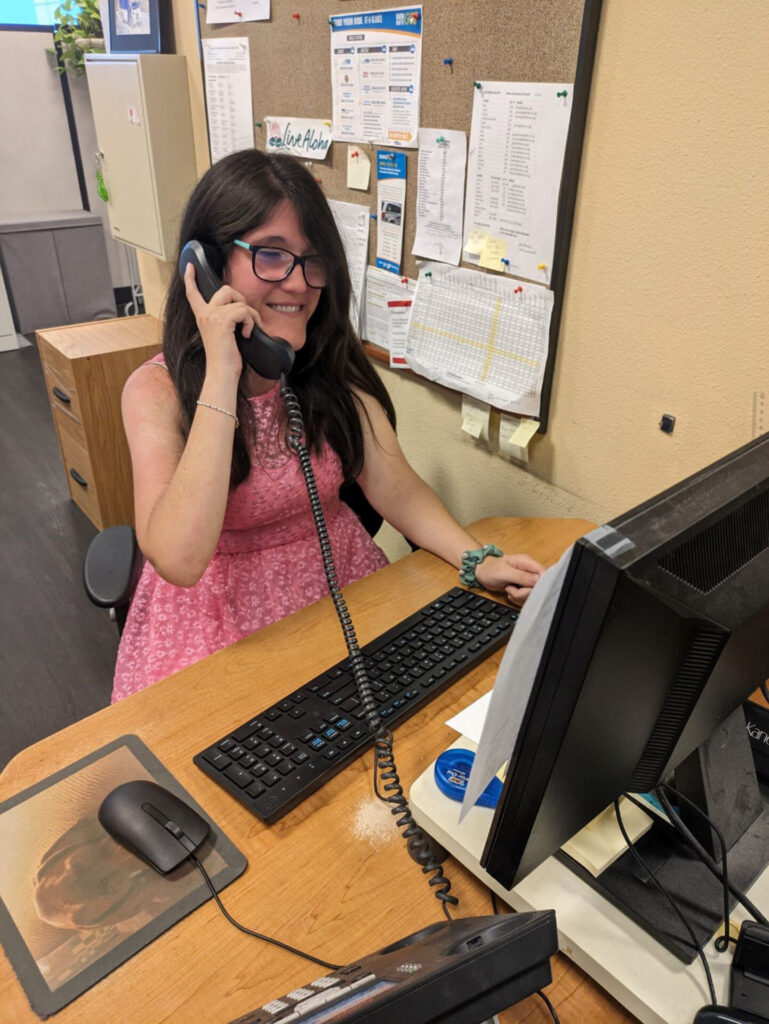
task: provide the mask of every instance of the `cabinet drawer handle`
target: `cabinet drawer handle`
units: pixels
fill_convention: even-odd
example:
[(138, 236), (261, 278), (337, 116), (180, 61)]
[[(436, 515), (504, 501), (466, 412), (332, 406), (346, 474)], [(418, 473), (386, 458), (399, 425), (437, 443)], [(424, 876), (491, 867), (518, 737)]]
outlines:
[(65, 404), (70, 404), (71, 400), (70, 396), (69, 396), (57, 386), (53, 386), (52, 390), (55, 397)]
[(71, 477), (75, 480), (76, 484), (77, 483), (84, 488), (88, 486), (86, 479), (74, 468), (70, 468), (69, 472)]

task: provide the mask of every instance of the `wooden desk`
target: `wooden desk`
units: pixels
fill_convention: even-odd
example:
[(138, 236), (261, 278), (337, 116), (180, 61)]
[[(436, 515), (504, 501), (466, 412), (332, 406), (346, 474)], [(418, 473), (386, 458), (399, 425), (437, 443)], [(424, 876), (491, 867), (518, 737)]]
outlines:
[[(137, 733), (248, 857), (248, 870), (222, 893), (224, 904), (240, 922), (341, 965), (444, 917), (388, 812), (372, 793), (372, 754), (366, 754), (279, 822), (267, 828), (192, 764), (191, 755), (346, 654), (331, 601), (328, 597), (188, 669), (21, 751), (0, 776), (1, 801), (124, 733)], [(181, 1022), (222, 1024), (325, 972), (315, 965), (237, 932), (209, 901), (55, 1016), (56, 1024)], [(421, 550), (347, 588), (345, 593), (361, 645), (456, 583), (456, 570)], [(404, 790), (455, 737), (444, 721), (491, 688), (501, 656), (501, 650), (397, 729), (394, 748)], [(525, 551), (548, 564), (593, 525), (579, 520), (487, 519), (471, 527), (478, 540), (495, 542), (508, 551)], [(560, 954), (553, 959), (554, 982), (548, 991), (564, 1024), (632, 1024), (633, 1018)], [(460, 903), (455, 917), (491, 913), (488, 891), (451, 858), (444, 865)], [(6, 958), (0, 959), (0, 1019), (17, 1024), (36, 1020)], [(552, 1019), (540, 999), (534, 995), (501, 1014), (503, 1024), (545, 1024)]]

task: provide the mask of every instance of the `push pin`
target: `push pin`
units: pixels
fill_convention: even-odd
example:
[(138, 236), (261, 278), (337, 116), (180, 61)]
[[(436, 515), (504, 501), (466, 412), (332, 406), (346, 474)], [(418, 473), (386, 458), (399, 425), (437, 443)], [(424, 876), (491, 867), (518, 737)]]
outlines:
[(510, 261), (509, 258), (506, 258), (502, 257), (501, 259), (500, 257), (500, 262), (506, 267), (510, 265)]
[(438, 144), (445, 144), (446, 140), (443, 136), (439, 136), (436, 140), (437, 145)]
[(375, 213), (371, 213), (373, 214), (370, 214), (370, 219), (375, 220), (377, 220), (377, 216)]
[(243, 13), (241, 11), (235, 10), (234, 9), (233, 13), (236, 17), (241, 18), (243, 17)]
[(432, 272), (428, 271), (426, 271), (424, 275), (425, 278), (432, 278)]
[(474, 88), (478, 89), (482, 89), (482, 85), (479, 81), (474, 81), (473, 84)]
[(262, 122), (260, 121), (255, 121), (254, 124), (255, 127), (261, 128), (262, 126)]
[(523, 286), (519, 286), (514, 289), (514, 294), (522, 295), (523, 291)]
[(358, 159), (360, 155), (358, 151), (355, 151), (350, 154), (351, 159)]
[(401, 283), (405, 285), (408, 285), (408, 281), (409, 281), (408, 277), (402, 277), (401, 279)]
[(566, 99), (568, 95), (568, 91), (564, 89), (565, 90), (559, 91), (556, 94), (557, 98), (562, 98)]
[(443, 59), (443, 65), (448, 66), (450, 71), (453, 73), (453, 58), (449, 57)]
[(292, 19), (298, 22), (300, 21), (300, 14), (298, 13), (293, 13), (292, 15)]

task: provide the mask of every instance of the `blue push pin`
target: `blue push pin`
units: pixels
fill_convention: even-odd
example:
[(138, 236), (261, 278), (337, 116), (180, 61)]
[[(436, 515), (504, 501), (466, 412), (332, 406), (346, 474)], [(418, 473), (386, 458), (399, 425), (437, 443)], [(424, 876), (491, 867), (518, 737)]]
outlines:
[(444, 66), (448, 66), (453, 73), (453, 58), (448, 57), (443, 59)]
[(507, 258), (501, 258), (501, 260), (500, 261), (504, 264), (502, 265), (509, 266), (511, 261)]

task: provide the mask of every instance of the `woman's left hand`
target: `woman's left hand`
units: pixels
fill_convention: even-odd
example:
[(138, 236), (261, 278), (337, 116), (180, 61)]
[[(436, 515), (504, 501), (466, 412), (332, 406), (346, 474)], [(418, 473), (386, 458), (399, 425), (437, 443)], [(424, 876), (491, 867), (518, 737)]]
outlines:
[(481, 586), (490, 591), (504, 591), (509, 600), (517, 605), (522, 605), (528, 597), (537, 581), (544, 572), (546, 568), (526, 554), (515, 554), (498, 557), (487, 556), (476, 568), (476, 577)]

